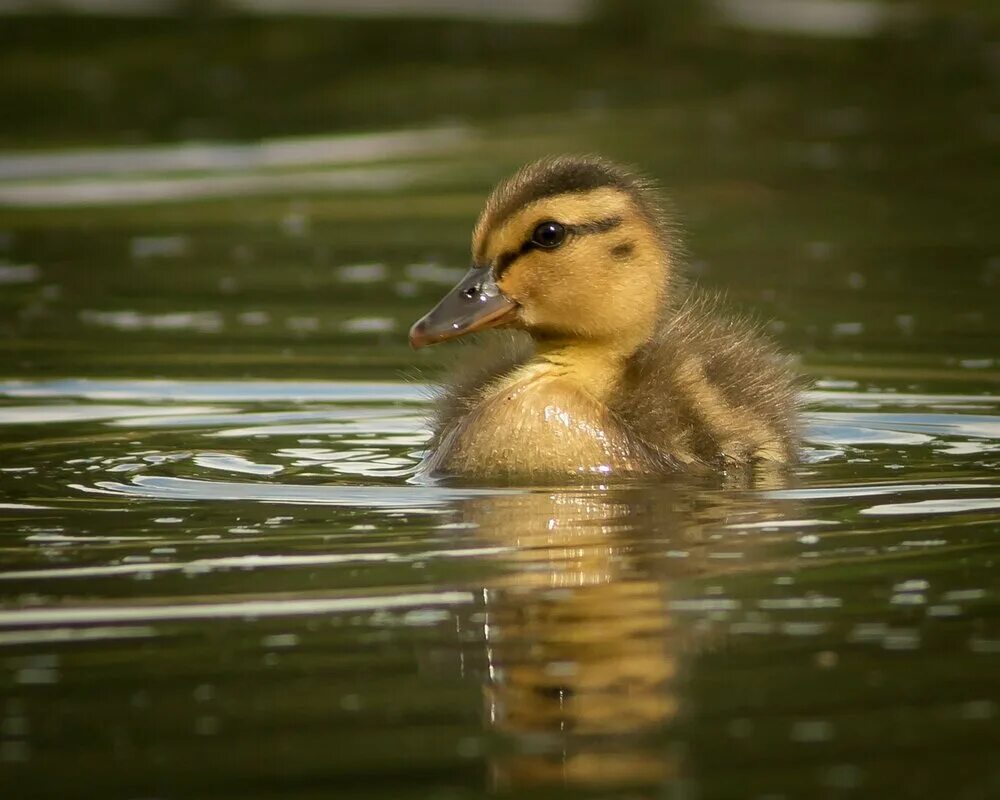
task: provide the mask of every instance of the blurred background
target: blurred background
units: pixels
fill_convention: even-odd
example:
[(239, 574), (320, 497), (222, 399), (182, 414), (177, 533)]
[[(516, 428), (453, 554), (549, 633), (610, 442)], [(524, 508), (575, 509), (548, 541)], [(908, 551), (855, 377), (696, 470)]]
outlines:
[(219, 0), (0, 0), (0, 374), (14, 376), (395, 377), (412, 366), (436, 363), (439, 353), (409, 353), (405, 329), (465, 270), (470, 229), (492, 183), (528, 159), (559, 152), (595, 152), (636, 165), (662, 184), (684, 228), (690, 273), (703, 284), (726, 289), (734, 304), (756, 313), (811, 372), (832, 377), (876, 374), (955, 383), (996, 379), (1000, 237), (996, 223), (1000, 9), (988, 0), (621, 0)]

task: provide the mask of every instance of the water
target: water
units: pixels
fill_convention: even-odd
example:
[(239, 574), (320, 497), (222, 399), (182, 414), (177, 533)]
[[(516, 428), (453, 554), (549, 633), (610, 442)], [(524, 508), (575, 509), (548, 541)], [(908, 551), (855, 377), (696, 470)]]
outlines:
[[(832, 24), (820, 39), (751, 34), (690, 10), (635, 3), (642, 25), (603, 8), (599, 23), (581, 22), (582, 4), (566, 3), (573, 15), (554, 27), (438, 21), (190, 20), (97, 21), (4, 19), (0, 92), (6, 110), (0, 170), (0, 785), (10, 797), (170, 798), (793, 797), (1000, 797), (1000, 469), (1000, 245), (996, 225), (995, 13), (934, 13), (891, 36), (873, 36), (879, 3), (832, 15), (780, 17), (784, 26)], [(527, 158), (556, 151), (598, 151), (643, 166), (666, 185), (682, 220), (690, 275), (760, 318), (805, 375), (803, 460), (788, 476), (762, 475), (750, 486), (702, 477), (580, 487), (456, 486), (417, 478), (427, 434), (429, 384), (461, 345), (410, 352), (404, 332), (466, 270), (469, 230), (490, 183)], [(757, 6), (730, 1), (717, 6), (752, 30), (772, 24)], [(139, 63), (168, 70), (170, 87), (136, 69)]]
[(961, 785), (984, 797), (995, 787), (996, 671), (1000, 657), (998, 605), (1000, 397), (986, 394), (940, 395), (835, 389), (810, 393), (805, 460), (786, 485), (732, 490), (683, 482), (556, 489), (446, 487), (411, 482), (426, 436), (422, 387), (388, 382), (7, 381), (0, 386), (5, 451), (0, 629), (5, 772), (42, 793), (59, 793), (67, 774), (84, 775), (95, 796), (309, 795), (353, 789), (368, 796), (476, 795), (486, 787), (550, 794), (554, 787), (696, 786), (707, 796), (781, 791), (876, 792)]

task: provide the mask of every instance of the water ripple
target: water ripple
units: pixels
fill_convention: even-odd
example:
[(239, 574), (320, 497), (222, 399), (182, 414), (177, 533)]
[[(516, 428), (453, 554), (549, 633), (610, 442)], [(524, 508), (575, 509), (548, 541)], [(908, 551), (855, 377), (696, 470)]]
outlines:
[(171, 604), (151, 606), (102, 606), (63, 608), (24, 609), (11, 612), (0, 611), (0, 627), (26, 627), (42, 625), (101, 624), (189, 620), (214, 620), (232, 618), (254, 619), (273, 617), (357, 612), (435, 606), (452, 606), (472, 603), (473, 595), (469, 592), (446, 591), (402, 594), (385, 596), (251, 600), (232, 602)]
[(70, 488), (85, 492), (148, 499), (217, 501), (224, 500), (243, 501), (250, 500), (264, 503), (321, 505), (369, 508), (396, 511), (425, 511), (466, 498), (514, 493), (514, 490), (408, 486), (338, 486), (221, 482), (161, 476), (137, 476), (128, 484), (112, 481), (100, 481), (94, 486), (71, 484)]

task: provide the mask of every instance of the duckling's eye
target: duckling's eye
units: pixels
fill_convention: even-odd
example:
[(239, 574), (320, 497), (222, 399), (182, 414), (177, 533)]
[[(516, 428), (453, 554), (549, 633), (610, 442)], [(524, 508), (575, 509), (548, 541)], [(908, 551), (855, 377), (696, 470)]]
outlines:
[(533, 233), (531, 242), (540, 247), (549, 249), (554, 248), (561, 244), (565, 238), (566, 232), (565, 228), (557, 222), (551, 221), (540, 223)]

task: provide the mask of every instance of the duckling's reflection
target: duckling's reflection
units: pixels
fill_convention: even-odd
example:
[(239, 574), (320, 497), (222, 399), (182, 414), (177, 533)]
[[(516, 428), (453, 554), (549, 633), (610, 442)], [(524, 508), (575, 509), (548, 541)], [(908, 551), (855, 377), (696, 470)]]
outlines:
[[(789, 485), (788, 476), (764, 472), (735, 484), (634, 486), (620, 489), (582, 488), (479, 495), (464, 500), (457, 512), (482, 544), (500, 546), (503, 572), (483, 588), (487, 673), (484, 687), (485, 717), (490, 728), (502, 737), (490, 761), (492, 784), (499, 790), (558, 784), (580, 787), (663, 787), (680, 778), (684, 770), (674, 722), (680, 711), (680, 676), (713, 635), (701, 626), (681, 623), (670, 609), (671, 593), (692, 591), (683, 582), (777, 563), (767, 544), (781, 533), (744, 537), (744, 530), (794, 514), (796, 508), (767, 499), (757, 490)], [(729, 559), (738, 548), (741, 559)]]
[(667, 608), (667, 582), (645, 573), (635, 552), (636, 514), (657, 518), (658, 528), (676, 514), (668, 500), (651, 507), (627, 495), (581, 490), (477, 497), (463, 507), (463, 519), (476, 525), (481, 538), (510, 546), (508, 572), (485, 589), (488, 678), (484, 693), (489, 726), (509, 738), (509, 755), (496, 757), (490, 765), (495, 789), (554, 783), (585, 785), (657, 784), (677, 774), (679, 766), (666, 750), (664, 731), (679, 709), (674, 687), (682, 639)]

